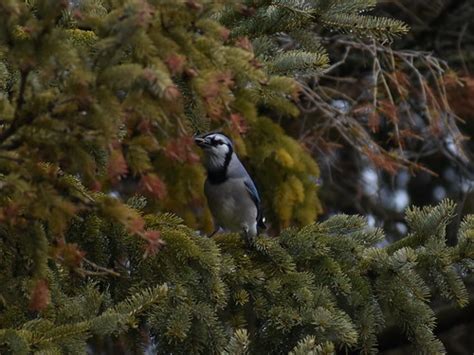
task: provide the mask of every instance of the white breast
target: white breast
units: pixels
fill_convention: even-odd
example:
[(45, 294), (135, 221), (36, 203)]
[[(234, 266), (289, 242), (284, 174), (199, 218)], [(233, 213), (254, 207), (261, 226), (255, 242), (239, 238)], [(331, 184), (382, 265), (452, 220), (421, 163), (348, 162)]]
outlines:
[(246, 229), (252, 236), (256, 234), (257, 214), (257, 209), (247, 190), (243, 179), (235, 178), (226, 181), (220, 184), (211, 185), (208, 181), (205, 185), (205, 192), (210, 209), (217, 225), (231, 232), (241, 232)]

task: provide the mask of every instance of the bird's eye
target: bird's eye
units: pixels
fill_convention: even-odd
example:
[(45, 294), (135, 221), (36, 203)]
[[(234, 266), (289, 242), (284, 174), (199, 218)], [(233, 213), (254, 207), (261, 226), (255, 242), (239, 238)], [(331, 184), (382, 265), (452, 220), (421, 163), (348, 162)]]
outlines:
[(225, 143), (221, 140), (217, 139), (211, 139), (210, 143), (212, 146), (216, 146), (224, 144)]

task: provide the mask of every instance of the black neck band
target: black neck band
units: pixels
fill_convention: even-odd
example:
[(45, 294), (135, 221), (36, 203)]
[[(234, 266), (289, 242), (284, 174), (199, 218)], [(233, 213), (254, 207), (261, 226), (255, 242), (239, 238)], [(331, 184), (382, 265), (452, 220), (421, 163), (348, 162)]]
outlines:
[(226, 155), (225, 158), (224, 163), (222, 167), (216, 170), (208, 170), (208, 181), (212, 184), (219, 184), (225, 182), (227, 179), (227, 172), (232, 156), (233, 152), (233, 148), (229, 145), (229, 150)]

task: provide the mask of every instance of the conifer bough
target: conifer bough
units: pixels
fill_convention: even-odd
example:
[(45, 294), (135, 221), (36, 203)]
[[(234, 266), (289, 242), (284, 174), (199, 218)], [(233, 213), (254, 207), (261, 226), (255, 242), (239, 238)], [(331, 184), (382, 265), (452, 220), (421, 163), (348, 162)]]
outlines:
[[(49, 0), (8, 0), (0, 2), (0, 286), (0, 353), (84, 353), (88, 348), (101, 352), (142, 348), (145, 338), (156, 353), (330, 353), (342, 349), (377, 352), (377, 333), (390, 324), (399, 324), (415, 347), (430, 353), (444, 352), (443, 346), (433, 333), (435, 318), (429, 303), (433, 290), (462, 307), (469, 301), (461, 276), (473, 268), (474, 218), (468, 216), (460, 227), (457, 246), (445, 245), (445, 228), (453, 214), (454, 204), (446, 201), (435, 207), (410, 210), (406, 216), (412, 233), (399, 243), (383, 248), (376, 246), (384, 237), (381, 230), (369, 228), (362, 217), (338, 215), (322, 223), (313, 223), (320, 210), (314, 182), (320, 171), (312, 157), (273, 120), (260, 114), (262, 108), (292, 117), (299, 113), (292, 100), (298, 93), (298, 84), (289, 74), (317, 73), (329, 62), (322, 46), (311, 33), (318, 25), (354, 33), (366, 32), (381, 40), (405, 32), (406, 26), (395, 20), (372, 18), (359, 13), (374, 6), (374, 1), (247, 1), (227, 3), (201, 1), (87, 0), (73, 2)], [(241, 156), (246, 156), (260, 183), (270, 222), (281, 234), (274, 238), (260, 237), (250, 250), (238, 235), (221, 235), (213, 240), (197, 236), (195, 228), (210, 228), (210, 217), (203, 204), (202, 186), (204, 175), (190, 141), (191, 134), (220, 125), (232, 137)], [(283, 32), (295, 40), (296, 48), (282, 49), (279, 42)]]

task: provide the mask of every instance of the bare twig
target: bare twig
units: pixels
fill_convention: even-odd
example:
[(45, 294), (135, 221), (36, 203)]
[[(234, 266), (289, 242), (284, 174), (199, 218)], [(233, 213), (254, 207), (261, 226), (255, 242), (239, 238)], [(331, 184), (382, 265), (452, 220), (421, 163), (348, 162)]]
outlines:
[(109, 275), (118, 277), (122, 276), (119, 273), (113, 270), (99, 265), (91, 261), (86, 258), (82, 258), (82, 261), (99, 271), (91, 271), (82, 269), (83, 272), (87, 272), (89, 274), (93, 273), (95, 275)]

